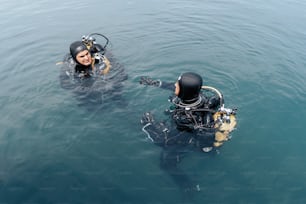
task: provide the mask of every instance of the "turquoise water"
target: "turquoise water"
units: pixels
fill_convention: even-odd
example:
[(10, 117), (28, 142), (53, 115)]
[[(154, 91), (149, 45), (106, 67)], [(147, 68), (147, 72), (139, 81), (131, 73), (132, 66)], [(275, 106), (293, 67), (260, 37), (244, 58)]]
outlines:
[[(246, 1), (237, 0), (223, 1), (176, 0), (160, 1), (123, 0), (107, 1), (67, 1), (60, 3), (53, 1), (1, 1), (0, 24), (2, 28), (0, 56), (1, 60), (0, 123), (0, 204), (31, 203), (72, 203), (148, 203), (152, 204), (181, 203), (305, 203), (306, 184), (305, 137), (303, 130), (306, 120), (305, 102), (306, 96), (306, 23), (306, 2), (296, 0)], [(168, 175), (159, 168), (160, 148), (152, 144), (146, 139), (139, 123), (142, 112), (151, 111), (159, 118), (163, 118), (163, 110), (169, 106), (167, 99), (170, 93), (153, 87), (144, 87), (138, 84), (138, 79), (142, 74), (167, 81), (175, 81), (179, 74), (186, 71), (194, 71), (202, 75), (206, 84), (222, 90), (227, 107), (238, 107), (238, 127), (232, 134), (232, 139), (224, 145), (216, 157), (192, 152), (179, 165), (200, 184), (201, 191), (196, 193), (191, 200), (184, 200), (178, 188)], [(129, 76), (122, 94), (126, 104), (120, 107), (108, 100), (102, 111), (90, 111), (78, 106), (78, 102), (72, 93), (61, 88), (59, 82), (59, 67), (55, 64), (62, 60), (68, 49), (70, 43), (91, 32), (103, 33), (110, 38), (112, 52), (124, 67)]]

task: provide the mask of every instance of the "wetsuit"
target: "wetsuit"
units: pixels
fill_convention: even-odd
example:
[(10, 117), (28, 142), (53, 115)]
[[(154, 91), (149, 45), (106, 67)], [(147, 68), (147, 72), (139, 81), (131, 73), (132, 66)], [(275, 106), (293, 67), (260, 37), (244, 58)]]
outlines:
[[(206, 97), (202, 94), (198, 94), (195, 100), (191, 100), (189, 104), (185, 104), (186, 101), (179, 100), (178, 98), (172, 99), (172, 101), (176, 99), (180, 101), (173, 103), (175, 108), (167, 111), (170, 116), (168, 123), (162, 122), (157, 122), (150, 113), (145, 113), (142, 118), (143, 130), (147, 135), (149, 139), (157, 145), (162, 147), (162, 150), (160, 158), (160, 167), (167, 172), (174, 180), (178, 184), (180, 188), (186, 192), (190, 191), (199, 190), (199, 186), (184, 172), (177, 166), (187, 152), (193, 151), (196, 149), (200, 149), (203, 151), (211, 151), (215, 139), (215, 131), (213, 127), (213, 119), (212, 115), (220, 104), (218, 96)], [(175, 88), (174, 83), (160, 82), (157, 86), (161, 88), (173, 91)], [(192, 103), (197, 105), (195, 107), (185, 108)]]
[[(103, 103), (104, 105), (106, 101), (121, 104), (125, 104), (124, 100), (122, 99), (121, 94), (123, 87), (123, 83), (128, 77), (122, 64), (119, 63), (115, 58), (109, 51), (103, 50), (103, 56), (107, 57), (111, 64), (111, 68), (107, 74), (101, 75), (99, 73), (103, 68), (104, 63), (96, 59), (95, 60), (95, 70), (98, 72), (93, 72), (92, 66), (86, 66), (82, 65), (76, 62), (76, 56), (78, 51), (82, 50), (87, 49), (81, 42), (77, 41), (78, 44), (71, 49), (70, 54), (67, 54), (64, 59), (59, 78), (60, 78), (60, 84), (62, 88), (72, 90), (78, 100), (78, 106), (85, 106), (89, 110), (97, 110), (97, 108), (101, 109)], [(90, 50), (92, 55), (95, 54), (94, 51)]]
[[(189, 145), (191, 144), (197, 147), (203, 148), (208, 147), (213, 147), (214, 138), (215, 134), (214, 123), (213, 115), (220, 105), (220, 101), (219, 97), (215, 96), (207, 97), (201, 94), (200, 94), (196, 101), (193, 101), (195, 105), (194, 107), (180, 101), (175, 102), (170, 109), (165, 111), (170, 115), (170, 124), (160, 123), (156, 123), (152, 115), (144, 115), (142, 121), (144, 125), (144, 130), (152, 141), (160, 146), (167, 146), (176, 144), (185, 145)], [(174, 91), (175, 88), (174, 83), (165, 82), (161, 82), (160, 88), (169, 90)], [(177, 98), (173, 98), (172, 101), (180, 99)]]

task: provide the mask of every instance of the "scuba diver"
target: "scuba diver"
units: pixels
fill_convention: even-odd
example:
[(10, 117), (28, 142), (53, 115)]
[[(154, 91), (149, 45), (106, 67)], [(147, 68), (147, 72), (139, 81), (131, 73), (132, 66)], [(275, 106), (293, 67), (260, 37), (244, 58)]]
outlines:
[[(86, 105), (89, 109), (94, 108), (90, 105), (100, 105), (109, 99), (116, 99), (120, 100), (123, 83), (127, 78), (127, 76), (122, 65), (118, 63), (111, 53), (106, 48), (109, 43), (109, 39), (104, 35), (97, 33), (93, 33), (82, 37), (82, 40), (76, 41), (70, 44), (70, 53), (65, 56), (62, 64), (60, 76), (60, 84), (62, 88), (73, 90), (80, 102), (80, 105)], [(105, 41), (104, 46), (97, 42), (96, 37)]]
[(109, 42), (108, 38), (103, 35), (101, 36), (105, 38), (106, 42), (104, 46), (98, 44), (92, 35), (82, 37), (82, 41), (77, 41), (73, 42), (70, 46), (70, 55), (67, 55), (64, 61), (70, 63), (70, 70), (66, 70), (66, 75), (81, 79), (89, 77), (93, 77), (107, 74), (111, 67), (111, 63), (105, 55), (106, 47)]
[(224, 108), (224, 102), (222, 94), (216, 89), (212, 87), (202, 85), (203, 81), (201, 76), (192, 72), (187, 72), (180, 75), (176, 83), (171, 83), (158, 80), (154, 80), (148, 77), (141, 77), (140, 84), (154, 86), (173, 91), (175, 96), (168, 98), (172, 105), (165, 112), (170, 118), (170, 124), (155, 121), (153, 115), (149, 112), (144, 113), (141, 120), (142, 129), (153, 143), (162, 147), (160, 162), (161, 168), (170, 174), (173, 178), (184, 191), (199, 191), (199, 185), (193, 183), (193, 181), (181, 170), (176, 166), (185, 154), (196, 149), (206, 153), (212, 152), (216, 153), (218, 148), (226, 141), (230, 138), (229, 133), (236, 127), (236, 118), (235, 120), (236, 109)]

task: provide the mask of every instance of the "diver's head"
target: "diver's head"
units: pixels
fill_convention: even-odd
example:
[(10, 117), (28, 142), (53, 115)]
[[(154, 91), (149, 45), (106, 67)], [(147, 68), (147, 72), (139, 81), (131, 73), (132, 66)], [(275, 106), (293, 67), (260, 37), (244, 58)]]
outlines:
[(201, 89), (203, 81), (201, 76), (195, 73), (191, 72), (186, 72), (181, 75), (175, 85), (176, 86), (175, 93), (181, 100), (187, 103), (191, 103), (198, 99)]
[(90, 53), (88, 49), (84, 43), (80, 41), (74, 41), (70, 46), (70, 53), (72, 57), (78, 64), (86, 66), (90, 65), (92, 62), (91, 54)]

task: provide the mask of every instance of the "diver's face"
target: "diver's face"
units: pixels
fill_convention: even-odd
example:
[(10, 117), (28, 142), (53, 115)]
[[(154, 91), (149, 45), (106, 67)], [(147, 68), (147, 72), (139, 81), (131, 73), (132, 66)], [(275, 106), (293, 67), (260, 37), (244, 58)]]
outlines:
[(179, 83), (177, 81), (175, 84), (175, 92), (174, 92), (176, 96), (178, 96), (180, 91)]
[(87, 66), (91, 64), (92, 62), (91, 54), (90, 54), (88, 50), (84, 50), (84, 51), (79, 52), (76, 57), (76, 60), (82, 65)]

